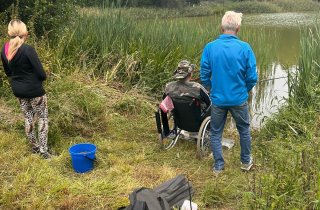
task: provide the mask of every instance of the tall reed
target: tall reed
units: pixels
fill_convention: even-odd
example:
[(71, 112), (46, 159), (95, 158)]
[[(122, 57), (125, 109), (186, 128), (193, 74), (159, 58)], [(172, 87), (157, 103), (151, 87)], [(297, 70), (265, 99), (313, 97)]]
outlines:
[[(104, 77), (106, 82), (114, 80), (124, 82), (129, 88), (135, 85), (146, 86), (156, 91), (162, 89), (163, 85), (171, 79), (171, 75), (178, 62), (183, 59), (187, 59), (199, 65), (202, 51), (206, 44), (214, 40), (221, 34), (220, 27), (221, 16), (214, 16), (203, 18), (152, 19), (140, 20), (134, 19), (123, 10), (115, 9), (102, 9), (98, 10), (82, 10), (81, 16), (76, 28), (72, 31), (71, 35), (62, 40), (60, 46), (64, 46), (63, 54), (60, 58), (68, 57), (72, 58), (73, 62), (81, 64), (83, 71), (89, 71), (93, 73), (95, 77)], [(266, 44), (266, 35), (259, 29), (249, 29), (243, 28), (239, 34), (239, 38), (248, 42), (254, 46), (256, 52), (257, 60), (266, 60), (262, 57), (268, 52), (271, 52), (272, 47)]]
[(289, 72), (289, 90), (290, 100), (296, 103), (300, 103), (306, 106), (313, 106), (317, 105), (318, 100), (320, 91), (320, 84), (319, 86), (320, 75), (319, 71), (320, 67), (320, 60), (319, 56), (320, 50), (320, 39), (319, 35), (320, 29), (319, 25), (315, 24), (313, 29), (308, 28), (302, 29), (301, 34), (300, 49), (299, 66), (295, 72)]

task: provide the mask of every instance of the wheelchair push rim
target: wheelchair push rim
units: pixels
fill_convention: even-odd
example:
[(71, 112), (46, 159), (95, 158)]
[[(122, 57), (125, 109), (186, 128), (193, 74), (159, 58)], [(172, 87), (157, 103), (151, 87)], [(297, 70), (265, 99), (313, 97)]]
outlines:
[(199, 130), (197, 144), (197, 150), (198, 158), (201, 159), (206, 157), (210, 155), (211, 154), (210, 137), (210, 125), (211, 117), (209, 116), (207, 117), (206, 117), (204, 121), (203, 121)]

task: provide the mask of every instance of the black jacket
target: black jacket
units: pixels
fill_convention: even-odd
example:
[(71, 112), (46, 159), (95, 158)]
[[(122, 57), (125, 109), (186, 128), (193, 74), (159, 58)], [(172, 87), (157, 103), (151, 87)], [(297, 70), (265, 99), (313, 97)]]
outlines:
[(1, 52), (1, 57), (4, 69), (7, 76), (11, 78), (11, 85), (13, 92), (16, 97), (27, 98), (32, 98), (39, 97), (45, 94), (45, 91), (43, 87), (42, 83), (46, 78), (46, 74), (35, 50), (32, 46), (26, 44), (22, 44), (10, 62), (9, 63), (5, 53), (5, 45)]

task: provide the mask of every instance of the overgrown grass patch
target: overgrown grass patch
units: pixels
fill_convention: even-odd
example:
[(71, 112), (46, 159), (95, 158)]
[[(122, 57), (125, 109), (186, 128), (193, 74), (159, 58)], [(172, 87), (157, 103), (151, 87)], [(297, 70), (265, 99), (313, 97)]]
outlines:
[[(43, 160), (37, 155), (31, 153), (31, 147), (25, 136), (22, 115), (19, 122), (9, 122), (13, 125), (19, 123), (19, 127), (9, 127), (5, 130), (1, 129), (0, 154), (0, 183), (3, 187), (0, 202), (1, 207), (7, 209), (25, 208), (30, 209), (67, 209), (73, 208), (82, 209), (86, 208), (97, 209), (114, 209), (129, 204), (128, 196), (133, 189), (139, 187), (153, 187), (181, 173), (186, 174), (188, 172), (191, 184), (195, 188), (196, 192), (194, 199), (202, 209), (213, 209), (223, 206), (227, 208), (237, 208), (239, 202), (234, 203), (234, 198), (240, 196), (247, 179), (240, 169), (239, 152), (239, 142), (232, 150), (225, 150), (226, 168), (225, 172), (218, 176), (212, 174), (213, 157), (199, 161), (196, 157), (196, 143), (180, 140), (172, 150), (166, 152), (159, 147), (153, 112), (158, 102), (135, 91), (124, 92), (107, 86), (98, 86), (92, 81), (90, 88), (87, 88), (88, 82), (75, 81), (73, 77), (66, 77), (65, 80), (51, 79), (46, 86), (48, 98), (50, 126), (49, 144), (53, 152), (61, 154), (50, 160)], [(98, 149), (96, 153), (97, 160), (93, 171), (82, 174), (73, 171), (70, 155), (68, 150), (72, 145), (85, 142), (95, 144)], [(117, 109), (117, 104), (127, 97), (136, 99), (140, 102), (132, 100), (133, 105), (144, 111), (125, 114)], [(85, 118), (86, 111), (84, 102), (80, 103), (76, 100), (86, 100), (84, 94), (97, 101), (91, 100), (93, 104), (89, 109), (91, 117), (102, 120), (97, 124), (89, 122), (91, 118)], [(216, 202), (205, 198), (208, 193), (225, 200)], [(212, 184), (210, 180), (217, 182), (214, 192), (210, 191)], [(12, 109), (9, 114), (20, 113), (20, 109)], [(231, 132), (225, 132), (231, 138), (238, 138)], [(234, 181), (228, 182), (229, 176), (233, 177)], [(82, 125), (90, 133), (82, 131)], [(1, 106), (8, 106), (4, 100)], [(82, 116), (76, 121), (79, 112)], [(233, 188), (239, 189), (231, 194)], [(58, 120), (64, 122), (64, 124), (58, 124)], [(109, 98), (107, 102), (102, 98)], [(95, 125), (101, 126), (98, 130)], [(108, 121), (103, 121), (105, 116)]]
[[(8, 127), (1, 130), (0, 153), (0, 183), (3, 187), (0, 203), (1, 207), (6, 209), (27, 208), (47, 209), (92, 208), (116, 209), (129, 204), (128, 196), (133, 189), (139, 187), (153, 187), (181, 173), (189, 175), (190, 182), (196, 191), (193, 201), (198, 203), (200, 209), (248, 209), (276, 207), (288, 207), (297, 206), (303, 208), (310, 206), (316, 200), (317, 182), (317, 166), (318, 148), (316, 138), (312, 138), (317, 132), (317, 126), (304, 128), (313, 120), (317, 123), (317, 118), (312, 118), (314, 113), (305, 114), (301, 109), (296, 111), (302, 115), (296, 117), (297, 122), (293, 122), (294, 116), (281, 110), (279, 117), (269, 122), (261, 134), (253, 132), (252, 151), (255, 162), (254, 168), (249, 172), (242, 172), (240, 168), (240, 146), (237, 131), (228, 130), (223, 133), (225, 137), (236, 140), (235, 146), (231, 149), (224, 149), (225, 170), (217, 175), (212, 174), (213, 158), (208, 157), (200, 161), (196, 158), (196, 143), (180, 140), (174, 148), (168, 151), (162, 150), (159, 145), (153, 113), (159, 102), (138, 90), (125, 91), (92, 80), (84, 79), (79, 74), (76, 78), (68, 75), (63, 81), (57, 78), (50, 79), (46, 85), (49, 102), (50, 133), (49, 142), (54, 153), (60, 153), (60, 155), (50, 160), (43, 160), (37, 155), (31, 154), (31, 147), (25, 136), (22, 115), (21, 120), (10, 122)], [(82, 175), (73, 171), (70, 155), (68, 150), (72, 145), (85, 142), (95, 144), (98, 149), (96, 153), (97, 161), (93, 170)], [(135, 107), (126, 113), (127, 108), (119, 109), (120, 103)], [(19, 109), (9, 109), (9, 115), (21, 113)], [(0, 103), (1, 107), (7, 107), (6, 96)], [(302, 138), (298, 138), (291, 128), (297, 131)], [(86, 106), (87, 99), (92, 103), (91, 107)], [(66, 123), (59, 125), (58, 120)], [(301, 116), (309, 116), (309, 120)], [(305, 132), (312, 129), (312, 133)]]

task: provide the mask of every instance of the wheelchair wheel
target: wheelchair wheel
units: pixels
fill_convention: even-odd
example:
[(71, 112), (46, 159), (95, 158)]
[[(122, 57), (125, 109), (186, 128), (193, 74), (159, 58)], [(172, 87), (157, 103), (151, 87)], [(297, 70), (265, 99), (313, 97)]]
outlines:
[(199, 159), (205, 158), (206, 157), (211, 153), (210, 138), (210, 129), (211, 129), (210, 125), (211, 117), (209, 116), (205, 118), (201, 125), (201, 126), (199, 130), (197, 144), (197, 150)]
[(172, 114), (170, 114), (172, 113), (168, 114), (168, 118), (169, 128), (171, 131), (171, 132), (168, 136), (164, 137), (164, 133), (162, 131), (162, 134), (159, 134), (159, 143), (161, 147), (167, 150), (169, 150), (174, 147), (179, 137), (181, 130), (179, 129), (175, 129), (175, 126)]

